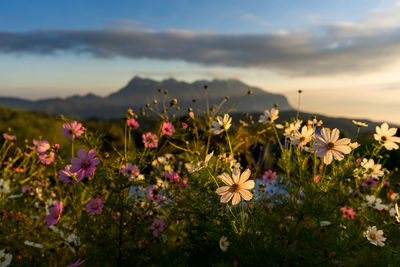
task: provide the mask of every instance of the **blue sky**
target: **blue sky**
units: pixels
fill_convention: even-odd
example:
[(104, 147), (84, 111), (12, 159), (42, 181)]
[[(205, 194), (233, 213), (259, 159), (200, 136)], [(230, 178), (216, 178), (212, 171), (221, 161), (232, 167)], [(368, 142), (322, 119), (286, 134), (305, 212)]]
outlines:
[(297, 89), (304, 89), (303, 110), (337, 116), (346, 116), (384, 120), (400, 123), (400, 99), (400, 76), (398, 72), (400, 65), (400, 13), (400, 4), (396, 1), (359, 0), (305, 1), (241, 1), (237, 0), (207, 1), (43, 1), (0, 1), (0, 95), (21, 97), (34, 99), (92, 92), (103, 96), (120, 88), (136, 75), (157, 79), (173, 77), (179, 80), (192, 81), (199, 79), (235, 78), (270, 91), (285, 94), (295, 106)]

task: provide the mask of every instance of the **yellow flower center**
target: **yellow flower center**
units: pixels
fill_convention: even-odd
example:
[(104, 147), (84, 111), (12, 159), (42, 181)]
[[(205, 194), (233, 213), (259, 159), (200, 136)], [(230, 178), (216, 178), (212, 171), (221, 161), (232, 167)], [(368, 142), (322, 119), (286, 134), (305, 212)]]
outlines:
[(326, 144), (327, 149), (331, 150), (332, 149), (336, 146), (335, 145), (333, 142), (330, 142)]
[(307, 139), (303, 136), (301, 137), (300, 137), (299, 141), (302, 142), (303, 142)]
[(240, 188), (239, 184), (235, 183), (232, 185), (232, 189), (234, 192), (238, 192)]
[(92, 206), (92, 209), (97, 209), (98, 208), (98, 204), (97, 203), (93, 203), (95, 204), (92, 204), (91, 208)]
[(378, 240), (378, 236), (376, 234), (372, 233), (370, 234), (370, 238), (374, 240)]

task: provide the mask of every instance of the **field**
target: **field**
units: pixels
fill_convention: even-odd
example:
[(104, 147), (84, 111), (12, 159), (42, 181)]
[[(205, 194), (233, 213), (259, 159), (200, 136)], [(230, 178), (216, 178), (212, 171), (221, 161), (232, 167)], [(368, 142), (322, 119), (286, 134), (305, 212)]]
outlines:
[(353, 132), (344, 135), (340, 128), (329, 129), (317, 118), (301, 118), (298, 113), (288, 121), (281, 120), (278, 107), (269, 107), (259, 118), (244, 113), (238, 123), (233, 123), (232, 118), (223, 105), (197, 113), (190, 108), (185, 116), (175, 116), (174, 112), (180, 104), (177, 99), (171, 99), (169, 106), (160, 112), (150, 103), (138, 115), (128, 109), (123, 119), (114, 122), (82, 121), (61, 116), (57, 117), (45, 114), (1, 109), (4, 132), (0, 144), (0, 266), (203, 266), (399, 266), (400, 213), (396, 204), (399, 198), (397, 181), (398, 145), (400, 138), (396, 136), (397, 129), (383, 123), (374, 129), (369, 126), (370, 134), (359, 135), (360, 130), (368, 127), (366, 123), (354, 121)]

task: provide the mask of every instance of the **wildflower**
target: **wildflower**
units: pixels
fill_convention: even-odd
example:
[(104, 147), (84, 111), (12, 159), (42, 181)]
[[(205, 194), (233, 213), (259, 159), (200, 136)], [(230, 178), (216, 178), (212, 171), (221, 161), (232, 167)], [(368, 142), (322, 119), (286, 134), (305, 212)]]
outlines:
[(314, 182), (317, 183), (318, 183), (321, 176), (322, 175), (318, 174), (314, 177)]
[(138, 122), (133, 118), (132, 118), (128, 120), (127, 119), (127, 123), (128, 127), (129, 127), (134, 130), (137, 130), (139, 127), (140, 126)]
[(7, 140), (14, 141), (17, 139), (16, 136), (12, 136), (7, 133), (3, 133), (3, 138)]
[(379, 181), (374, 179), (373, 177), (369, 177), (368, 179), (360, 184), (362, 186), (370, 188), (375, 188), (377, 184), (378, 182), (379, 184)]
[(55, 202), (54, 206), (51, 209), (50, 207), (49, 213), (45, 218), (45, 219), (47, 222), (47, 226), (51, 226), (57, 223), (60, 218), (62, 211), (63, 206), (62, 202)]
[(250, 170), (246, 169), (241, 175), (239, 169), (235, 168), (232, 172), (232, 178), (226, 173), (224, 173), (218, 177), (227, 185), (220, 187), (216, 190), (217, 195), (221, 195), (221, 203), (228, 203), (232, 198), (232, 205), (236, 205), (240, 202), (241, 198), (247, 201), (251, 199), (253, 195), (249, 190), (253, 189), (255, 184), (253, 180), (248, 180), (251, 174)]
[(331, 222), (329, 221), (320, 221), (320, 226), (323, 227), (331, 225)]
[(160, 194), (160, 191), (158, 185), (153, 185), (149, 190), (147, 197), (151, 200), (158, 203), (159, 202), (160, 202), (164, 199), (163, 195)]
[(5, 267), (9, 265), (11, 263), (12, 259), (12, 254), (7, 253), (6, 254), (4, 249), (0, 250), (0, 265), (1, 267)]
[(158, 139), (157, 135), (150, 133), (152, 132), (147, 132), (147, 133), (142, 135), (144, 146), (147, 148), (156, 148), (158, 145)]
[(323, 159), (324, 164), (328, 165), (332, 163), (333, 158), (340, 160), (344, 158), (343, 154), (348, 154), (351, 152), (351, 148), (347, 145), (350, 143), (350, 139), (344, 138), (338, 140), (339, 136), (339, 130), (335, 128), (330, 134), (327, 128), (323, 128), (321, 131), (321, 135), (317, 135), (312, 139), (317, 143), (313, 145), (313, 149), (317, 150), (317, 156)]
[(397, 202), (395, 205), (395, 210), (396, 214), (395, 218), (398, 223), (400, 223), (400, 213)]
[(132, 180), (140, 175), (140, 171), (137, 165), (132, 165), (131, 163), (127, 163), (127, 164), (122, 166), (121, 169), (121, 173), (125, 176)]
[(353, 120), (352, 119), (353, 124), (354, 124), (359, 127), (368, 127), (368, 124), (361, 122)]
[(0, 180), (0, 196), (2, 192), (3, 193), (5, 193), (6, 194), (10, 192), (10, 188), (9, 183), (7, 180), (1, 179)]
[(230, 244), (230, 243), (227, 239), (227, 237), (223, 236), (222, 236), (219, 241), (219, 245), (221, 250), (224, 252), (226, 252), (227, 251)]
[(272, 171), (273, 170), (269, 170), (267, 171), (266, 171), (262, 177), (264, 181), (266, 184), (270, 184), (271, 183), (277, 179), (277, 173)]
[(43, 245), (38, 243), (30, 242), (32, 241), (25, 240), (24, 243), (25, 245), (30, 246), (36, 248), (43, 248)]
[(354, 215), (356, 214), (354, 210), (352, 209), (354, 208), (350, 208), (346, 206), (345, 206), (341, 208), (341, 210), (343, 213), (343, 217), (344, 217), (348, 219), (354, 219)]
[(150, 227), (150, 231), (151, 230), (153, 231), (153, 235), (156, 236), (159, 234), (157, 233), (164, 231), (164, 226), (165, 224), (164, 219), (155, 219)]
[(209, 166), (208, 165), (209, 160), (213, 157), (214, 153), (213, 151), (207, 155), (206, 156), (204, 161), (198, 161), (197, 166), (197, 167), (192, 166), (191, 164), (187, 164), (186, 167), (188, 168), (188, 172), (191, 173), (197, 172), (198, 171), (205, 167)]
[(358, 148), (360, 146), (358, 142), (352, 142), (354, 143), (350, 143), (349, 146), (352, 150), (354, 150)]
[(77, 178), (77, 174), (76, 172), (72, 172), (71, 169), (72, 165), (67, 165), (64, 170), (60, 170), (58, 173), (58, 178), (59, 180), (64, 182), (65, 183), (73, 183), (75, 184), (82, 180), (85, 177), (81, 177), (80, 179)]
[(36, 152), (39, 154), (43, 154), (47, 152), (51, 147), (48, 141), (47, 140), (43, 140), (41, 141), (37, 141), (36, 144)]
[(225, 114), (223, 118), (221, 116), (217, 116), (217, 120), (216, 121), (212, 121), (212, 125), (211, 132), (212, 132), (216, 135), (218, 135), (224, 131), (224, 130), (226, 131), (231, 127), (231, 123), (232, 119), (229, 115), (230, 114)]
[(285, 136), (291, 136), (297, 131), (299, 130), (297, 129), (300, 129), (302, 122), (301, 120), (296, 120), (298, 121), (293, 122), (288, 125), (289, 126), (285, 128), (284, 133)]
[(381, 230), (377, 230), (376, 226), (371, 227), (370, 225), (367, 230), (367, 231), (364, 232), (364, 236), (367, 238), (370, 243), (376, 246), (380, 246), (383, 247), (384, 245), (384, 243), (383, 243), (386, 239), (383, 235), (383, 231)]
[(86, 212), (90, 214), (90, 215), (99, 214), (101, 213), (104, 206), (101, 199), (99, 198), (93, 198), (95, 199), (91, 199), (86, 205)]
[(81, 180), (85, 177), (89, 177), (95, 173), (96, 167), (100, 162), (99, 158), (95, 157), (96, 155), (96, 150), (92, 149), (91, 149), (88, 154), (84, 149), (80, 149), (78, 152), (78, 157), (80, 158), (73, 157), (71, 158), (71, 162), (72, 166), (70, 167), (70, 171), (72, 172), (76, 172), (77, 174), (77, 180)]
[(48, 165), (52, 163), (54, 161), (55, 157), (55, 155), (53, 151), (51, 151), (47, 153), (43, 153), (39, 155), (39, 158), (42, 164)]
[(163, 122), (162, 127), (162, 131), (165, 135), (172, 136), (175, 131), (175, 129), (172, 123), (170, 122)]
[(272, 123), (273, 122), (277, 119), (278, 119), (279, 110), (273, 108), (269, 111), (270, 110), (265, 110), (264, 113), (264, 115), (260, 115), (259, 122), (264, 124), (268, 123)]
[(74, 263), (67, 266), (70, 267), (75, 267), (79, 266), (85, 262), (85, 260), (81, 260), (79, 259)]
[(364, 170), (363, 175), (364, 173), (364, 177), (363, 178), (369, 177), (378, 178), (383, 176), (384, 174), (384, 173), (381, 169), (382, 165), (380, 164), (375, 164), (373, 159), (367, 159), (365, 157), (361, 163), (361, 166)]
[(187, 123), (183, 122), (182, 123), (182, 127), (185, 131), (187, 129), (188, 125)]
[(294, 133), (290, 138), (293, 144), (295, 144), (301, 147), (305, 146), (311, 139), (312, 135), (313, 135), (314, 131), (312, 128), (308, 129), (307, 126), (303, 126), (300, 133), (300, 131), (296, 130)]
[(386, 149), (388, 150), (392, 150), (394, 149), (396, 150), (400, 147), (395, 143), (400, 143), (400, 137), (393, 136), (397, 133), (397, 128), (390, 128), (389, 130), (389, 125), (386, 123), (384, 123), (380, 126), (382, 127), (376, 126), (376, 134), (374, 134), (374, 138), (382, 144), (383, 144)]
[(63, 135), (71, 140), (73, 140), (81, 136), (85, 129), (82, 125), (83, 124), (76, 122), (78, 121), (72, 121), (69, 123), (64, 123), (61, 130), (62, 130)]

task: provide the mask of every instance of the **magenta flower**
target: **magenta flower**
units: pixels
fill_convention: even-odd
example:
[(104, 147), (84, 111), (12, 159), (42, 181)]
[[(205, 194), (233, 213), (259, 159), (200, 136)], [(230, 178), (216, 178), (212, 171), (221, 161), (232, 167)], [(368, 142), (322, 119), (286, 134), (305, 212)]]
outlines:
[(140, 126), (138, 122), (133, 118), (132, 118), (128, 120), (127, 121), (127, 125), (134, 130), (137, 130), (139, 127)]
[(73, 157), (71, 158), (71, 162), (72, 166), (70, 169), (71, 172), (76, 172), (77, 174), (77, 180), (81, 180), (85, 177), (89, 177), (95, 173), (96, 167), (100, 162), (99, 158), (95, 157), (96, 155), (96, 150), (92, 149), (90, 150), (88, 154), (87, 155), (85, 149), (80, 149), (78, 152), (78, 157), (80, 158)]
[(75, 184), (79, 182), (84, 178), (82, 176), (82, 178), (78, 180), (77, 177), (77, 173), (70, 170), (72, 166), (73, 165), (67, 165), (64, 170), (60, 170), (58, 173), (58, 179), (64, 182), (65, 183), (73, 183)]
[(163, 122), (162, 127), (162, 131), (165, 135), (172, 136), (175, 131), (175, 129), (171, 122)]
[(157, 233), (164, 231), (164, 226), (165, 224), (164, 219), (155, 219), (150, 227), (150, 231), (151, 230), (153, 231), (153, 235), (156, 236), (159, 234)]
[(182, 123), (182, 127), (185, 131), (187, 129), (188, 125), (187, 123), (183, 122)]
[(262, 177), (263, 178), (265, 183), (268, 184), (272, 183), (273, 181), (277, 179), (277, 173), (272, 171), (273, 170), (270, 170), (266, 171)]
[(49, 213), (45, 218), (45, 219), (47, 222), (47, 226), (51, 226), (57, 223), (60, 218), (62, 212), (63, 206), (62, 202), (56, 202), (54, 206), (51, 209), (50, 207)]
[(54, 161), (55, 157), (55, 156), (54, 152), (50, 151), (50, 152), (40, 154), (39, 157), (40, 160), (42, 164), (48, 165), (52, 163)]
[(62, 129), (61, 129), (64, 136), (72, 140), (81, 136), (85, 129), (82, 125), (83, 124), (76, 122), (78, 121), (70, 121), (72, 122), (63, 124)]
[(69, 265), (68, 267), (75, 267), (79, 266), (85, 262), (85, 260), (81, 260), (79, 259), (74, 263)]
[(144, 146), (147, 148), (156, 148), (158, 145), (158, 139), (157, 135), (150, 133), (152, 132), (147, 132), (147, 133), (142, 135)]
[(355, 214), (356, 214), (354, 210), (352, 209), (354, 208), (350, 208), (346, 206), (345, 206), (341, 208), (341, 210), (343, 213), (343, 217), (347, 218), (348, 219), (353, 219)]
[(378, 182), (379, 184), (379, 181), (374, 179), (373, 177), (370, 177), (359, 185), (370, 188), (375, 188), (377, 184)]
[(159, 187), (157, 185), (153, 185), (153, 186), (149, 188), (149, 193), (148, 191), (147, 197), (151, 200), (158, 203), (159, 202), (160, 202), (164, 199), (162, 195), (160, 193)]
[(132, 179), (140, 174), (140, 170), (139, 169), (136, 165), (132, 165), (131, 163), (127, 163), (127, 164), (122, 166), (121, 169), (121, 173), (125, 176), (131, 179)]
[(36, 145), (36, 152), (39, 154), (43, 154), (47, 152), (51, 147), (48, 141), (47, 140), (39, 141), (34, 140), (34, 144)]
[(99, 214), (101, 213), (104, 206), (101, 199), (99, 198), (95, 198), (91, 200), (86, 204), (86, 213), (87, 211), (90, 215)]
[(3, 138), (11, 141), (15, 141), (17, 139), (16, 136), (12, 136), (7, 133), (3, 133)]

